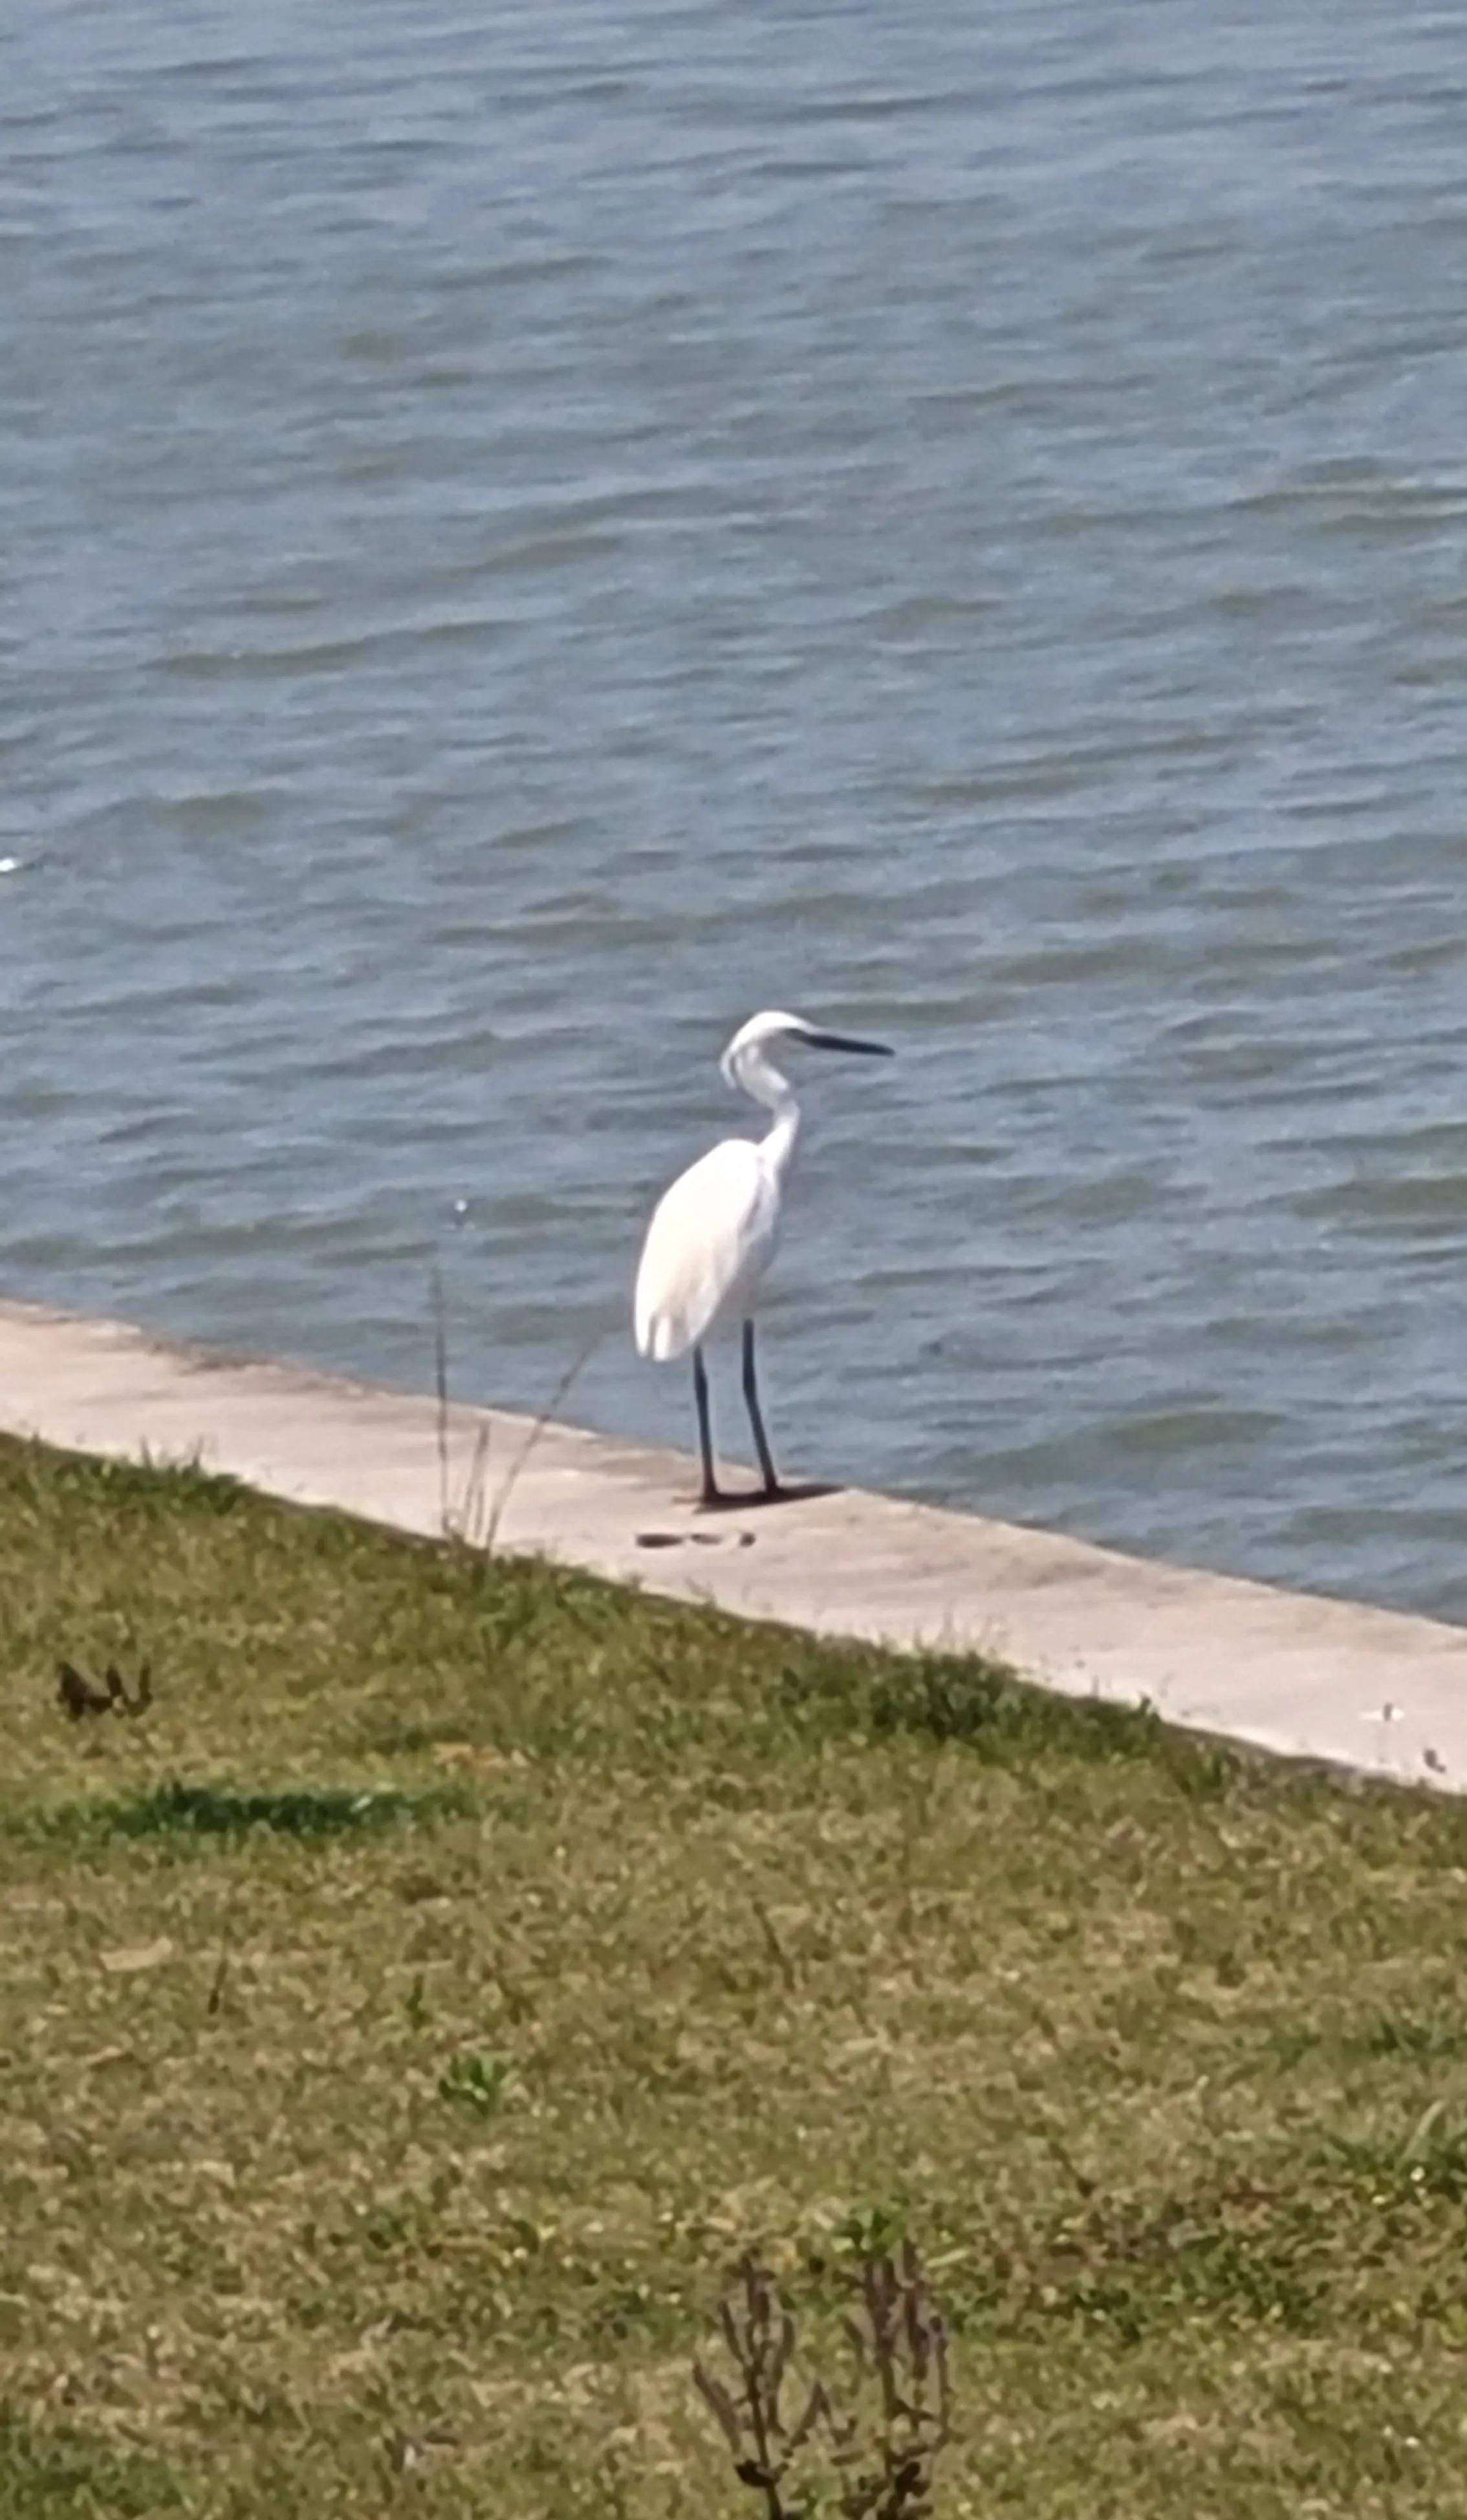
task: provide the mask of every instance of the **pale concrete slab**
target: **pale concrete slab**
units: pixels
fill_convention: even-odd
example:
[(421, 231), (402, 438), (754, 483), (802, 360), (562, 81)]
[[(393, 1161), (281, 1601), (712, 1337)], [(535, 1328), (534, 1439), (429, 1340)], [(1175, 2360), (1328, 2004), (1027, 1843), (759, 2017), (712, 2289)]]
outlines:
[(0, 1426), (83, 1452), (173, 1462), (193, 1458), (268, 1492), (428, 1536), (442, 1531), (445, 1510), (497, 1514), (497, 1546), (544, 1554), (652, 1590), (812, 1630), (910, 1646), (936, 1643), (984, 1649), (1057, 1690), (1155, 1705), (1170, 1721), (1280, 1751), (1467, 1791), (1467, 1631), (1420, 1618), (1143, 1560), (1045, 1532), (849, 1489), (706, 1517), (690, 1509), (696, 1475), (689, 1458), (503, 1412), (439, 1404), (294, 1367), (164, 1342), (122, 1323), (0, 1302)]

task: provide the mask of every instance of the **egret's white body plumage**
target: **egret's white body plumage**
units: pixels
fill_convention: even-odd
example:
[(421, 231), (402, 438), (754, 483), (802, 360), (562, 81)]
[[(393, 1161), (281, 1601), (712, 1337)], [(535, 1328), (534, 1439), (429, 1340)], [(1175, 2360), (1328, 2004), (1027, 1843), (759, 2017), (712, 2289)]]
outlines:
[(748, 1316), (775, 1249), (779, 1228), (782, 1191), (797, 1133), (797, 1112), (758, 1143), (736, 1137), (718, 1144), (676, 1179), (657, 1205), (647, 1230), (636, 1283), (635, 1324), (638, 1351), (655, 1362), (672, 1361), (726, 1324)]
[(772, 1010), (750, 1018), (730, 1041), (721, 1063), (726, 1080), (773, 1111), (772, 1125), (759, 1141), (734, 1137), (719, 1143), (676, 1179), (660, 1199), (649, 1222), (638, 1269), (634, 1300), (635, 1338), (641, 1355), (664, 1363), (692, 1350), (703, 1456), (705, 1502), (716, 1499), (700, 1344), (725, 1325), (743, 1323), (745, 1393), (770, 1494), (778, 1489), (754, 1392), (752, 1313), (778, 1239), (785, 1186), (799, 1136), (800, 1110), (792, 1086), (769, 1053), (786, 1044), (876, 1054), (882, 1046), (825, 1033), (793, 1014)]

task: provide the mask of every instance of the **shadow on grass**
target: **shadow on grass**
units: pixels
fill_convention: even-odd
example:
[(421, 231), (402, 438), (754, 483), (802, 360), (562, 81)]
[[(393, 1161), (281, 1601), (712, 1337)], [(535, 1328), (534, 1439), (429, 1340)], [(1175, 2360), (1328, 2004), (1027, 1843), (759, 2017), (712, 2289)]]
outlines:
[(1170, 1729), (1151, 1704), (1130, 1706), (1095, 1698), (1074, 1698), (1045, 1689), (980, 1656), (933, 1654), (846, 1656), (827, 1646), (796, 1663), (792, 1657), (781, 1677), (780, 1701), (795, 1721), (822, 1721), (836, 1731), (853, 1722), (877, 1736), (912, 1735), (964, 1745), (992, 1763), (1022, 1765), (1043, 1754), (1104, 1764), (1136, 1760), (1163, 1766), (1189, 1796), (1205, 1799), (1226, 1791), (1246, 1770), (1244, 1757), (1229, 1745)]
[(158, 1836), (192, 1839), (235, 1837), (259, 1828), (300, 1840), (331, 1838), (398, 1823), (460, 1818), (472, 1810), (471, 1796), (451, 1785), (413, 1793), (390, 1789), (306, 1788), (259, 1793), (174, 1781), (133, 1798), (66, 1805), (44, 1816), (37, 1823), (48, 1836), (78, 1837), (116, 1836), (133, 1838)]
[(104, 2511), (119, 2520), (152, 2520), (152, 2515), (184, 2507), (185, 2496), (176, 2481), (156, 2458), (66, 2430), (50, 2437), (30, 2428), (6, 2407), (0, 2405), (0, 2520), (30, 2520), (30, 2515)]

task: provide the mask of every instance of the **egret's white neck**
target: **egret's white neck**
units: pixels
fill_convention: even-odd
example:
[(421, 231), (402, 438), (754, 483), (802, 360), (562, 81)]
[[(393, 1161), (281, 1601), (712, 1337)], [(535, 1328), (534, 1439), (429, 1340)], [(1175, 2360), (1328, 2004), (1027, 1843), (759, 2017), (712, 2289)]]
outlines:
[(734, 1080), (750, 1097), (778, 1113), (796, 1103), (793, 1088), (785, 1075), (777, 1067), (759, 1043), (751, 1042), (734, 1055), (730, 1062)]
[(774, 1113), (774, 1123), (759, 1144), (767, 1164), (780, 1177), (787, 1168), (795, 1148), (801, 1118), (800, 1106), (790, 1082), (755, 1042), (737, 1054), (732, 1062), (734, 1077), (743, 1091)]

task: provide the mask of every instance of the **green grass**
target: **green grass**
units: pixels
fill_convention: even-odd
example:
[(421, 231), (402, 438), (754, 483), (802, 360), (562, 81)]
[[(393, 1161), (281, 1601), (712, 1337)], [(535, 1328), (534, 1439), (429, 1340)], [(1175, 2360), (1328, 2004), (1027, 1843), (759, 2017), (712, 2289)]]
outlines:
[[(0, 2520), (55, 2514), (568, 2516), (758, 2515), (688, 2377), (727, 2267), (747, 2244), (765, 2251), (818, 2339), (833, 2322), (863, 2253), (910, 2233), (952, 2318), (959, 2438), (940, 2468), (936, 2519), (1177, 2520), (1459, 2515), (1467, 2439), (1467, 1807), (1265, 1766), (1116, 1711), (1046, 1698), (971, 1660), (897, 1658), (675, 1607), (524, 1562), (483, 1563), (274, 1505), (204, 1477), (113, 1468), (0, 1445)], [(67, 1722), (55, 1697), (57, 1661), (154, 1673), (151, 1708)]]

